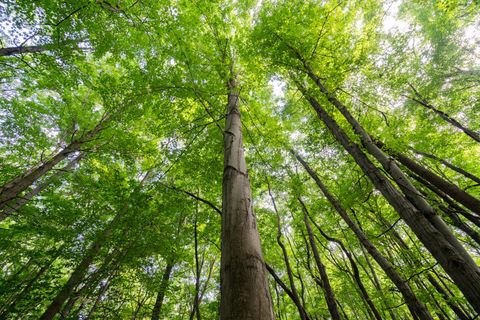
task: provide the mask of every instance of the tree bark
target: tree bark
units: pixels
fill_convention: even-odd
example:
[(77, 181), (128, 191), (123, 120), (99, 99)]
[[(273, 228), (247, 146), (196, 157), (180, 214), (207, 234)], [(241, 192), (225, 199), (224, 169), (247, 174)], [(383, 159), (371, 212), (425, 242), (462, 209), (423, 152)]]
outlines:
[(480, 143), (480, 135), (476, 132), (464, 126), (456, 120), (444, 112), (438, 109), (426, 101), (426, 100), (411, 84), (410, 87), (414, 92), (417, 98), (412, 98), (412, 100), (416, 102), (422, 106), (432, 111), (439, 116), (444, 120), (462, 131), (468, 136), (474, 140)]
[(472, 214), (458, 204), (443, 192), (433, 185), (428, 181), (417, 175), (413, 173), (409, 173), (411, 177), (429, 189), (434, 193), (438, 195), (440, 199), (442, 199), (448, 206), (451, 210), (462, 215), (464, 217), (478, 227), (480, 227), (480, 217)]
[(432, 154), (427, 153), (416, 150), (412, 148), (410, 149), (417, 154), (421, 155), (428, 158), (435, 160), (441, 163), (447, 167), (461, 174), (465, 177), (479, 184), (480, 184), (480, 178), (469, 172), (461, 168), (454, 165), (449, 162), (442, 159)]
[[(412, 230), (454, 281), (470, 303), (480, 312), (480, 271), (478, 267), (448, 228), (444, 227), (444, 223), (436, 216), (434, 211), (424, 214), (425, 210), (421, 211), (402, 195), (387, 178), (370, 160), (357, 144), (351, 141), (346, 133), (340, 128), (336, 122), (307, 91), (303, 85), (297, 82), (298, 87), (315, 110), (317, 114), (334, 136), (352, 156), (361, 169)], [(399, 183), (404, 191), (418, 199), (418, 194), (405, 186), (411, 184), (408, 180)], [(391, 160), (386, 158), (383, 164), (390, 170)], [(426, 201), (419, 199), (419, 204)]]
[(480, 200), (474, 197), (463, 190), (424, 167), (401, 153), (386, 148), (382, 142), (376, 141), (376, 145), (387, 151), (390, 155), (396, 159), (406, 167), (419, 176), (428, 181), (433, 185), (456, 201), (477, 214), (480, 214)]
[(168, 261), (163, 274), (161, 284), (160, 283), (160, 288), (157, 294), (156, 301), (152, 312), (152, 316), (151, 319), (154, 320), (159, 320), (160, 315), (163, 302), (168, 286), (172, 270), (174, 266), (174, 262), (172, 261)]
[[(91, 130), (86, 133), (80, 138), (74, 140), (49, 160), (37, 167), (31, 169), (10, 181), (0, 188), (0, 209), (6, 206), (8, 202), (16, 197), (52, 169), (60, 162), (68, 157), (68, 155), (79, 150), (82, 145), (90, 140), (100, 132), (104, 127), (105, 118)], [(6, 215), (2, 214), (0, 216), (0, 221), (6, 218)]]
[(304, 222), (308, 235), (310, 246), (312, 250), (315, 262), (320, 275), (322, 286), (329, 311), (331, 315), (333, 320), (341, 320), (338, 308), (336, 302), (335, 296), (328, 277), (325, 266), (321, 260), (315, 241), (314, 235), (309, 222), (307, 216), (306, 212), (304, 210)]
[(0, 57), (3, 56), (9, 56), (17, 54), (31, 53), (35, 53), (42, 52), (48, 50), (47, 46), (43, 45), (38, 45), (40, 46), (22, 46), (12, 47), (0, 48)]
[(228, 98), (226, 122), (224, 137), (224, 161), (222, 219), (221, 270), (221, 287), (220, 320), (239, 320), (250, 319), (267, 320), (274, 319), (274, 315), (270, 293), (265, 272), (265, 265), (262, 253), (260, 241), (252, 206), (250, 185), (243, 148), (242, 135), (242, 128), (239, 105), (239, 92), (232, 73), (233, 78), (229, 80), (227, 86), (229, 91)]
[(292, 298), (299, 312), (300, 318), (303, 320), (307, 320), (309, 319), (301, 302), (297, 291), (293, 276), (293, 274), (290, 263), (286, 248), (281, 239), (282, 235), (280, 219), (280, 215), (277, 208), (275, 200), (271, 191), (270, 184), (267, 177), (267, 182), (268, 190), (277, 218), (277, 238), (276, 236), (277, 243), (281, 248), (285, 264), (290, 285), (290, 289), (292, 294)]
[(0, 212), (0, 221), (4, 219), (14, 212), (18, 211), (24, 205), (33, 198), (35, 197), (49, 186), (53, 180), (61, 176), (64, 172), (68, 171), (83, 158), (84, 154), (82, 153), (76, 157), (72, 160), (64, 167), (58, 171), (47, 181), (41, 183), (29, 192), (23, 196), (19, 198), (12, 204), (8, 203), (3, 211), (4, 212)]
[(357, 265), (350, 252), (340, 240), (332, 237), (326, 234), (315, 222), (310, 216), (307, 208), (303, 200), (299, 197), (298, 199), (304, 212), (310, 219), (319, 231), (328, 241), (337, 243), (341, 248), (347, 257), (352, 268), (353, 276), (354, 280), (359, 288), (361, 293), (362, 297), (372, 312), (376, 320), (381, 320), (382, 318), (379, 312), (375, 306), (368, 293), (361, 279), (359, 270)]
[(66, 283), (64, 285), (47, 309), (40, 318), (40, 320), (50, 320), (57, 314), (64, 303), (72, 293), (74, 289), (83, 279), (88, 269), (95, 257), (100, 251), (104, 243), (112, 233), (113, 227), (121, 217), (121, 213), (118, 213), (100, 234), (95, 241), (91, 244), (81, 262), (77, 266)]
[(472, 318), (468, 316), (454, 303), (449, 295), (441, 286), (430, 273), (427, 276), (428, 281), (432, 284), (435, 289), (440, 293), (454, 313), (458, 316), (458, 319), (465, 320), (469, 320)]
[(394, 268), (382, 254), (378, 250), (375, 246), (366, 236), (352, 219), (334, 196), (329, 191), (317, 175), (299, 155), (294, 153), (295, 156), (315, 182), (330, 203), (355, 234), (362, 244), (396, 286), (402, 294), (413, 317), (417, 317), (421, 319), (433, 319), (426, 307), (416, 296), (406, 281)]

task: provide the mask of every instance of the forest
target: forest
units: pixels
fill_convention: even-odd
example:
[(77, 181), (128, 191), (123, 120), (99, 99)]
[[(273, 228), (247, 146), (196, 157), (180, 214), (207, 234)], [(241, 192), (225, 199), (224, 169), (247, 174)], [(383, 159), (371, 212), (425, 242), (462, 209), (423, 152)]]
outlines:
[(108, 319), (335, 320), (480, 319), (480, 3), (476, 0), (79, 0), (0, 0), (0, 319)]

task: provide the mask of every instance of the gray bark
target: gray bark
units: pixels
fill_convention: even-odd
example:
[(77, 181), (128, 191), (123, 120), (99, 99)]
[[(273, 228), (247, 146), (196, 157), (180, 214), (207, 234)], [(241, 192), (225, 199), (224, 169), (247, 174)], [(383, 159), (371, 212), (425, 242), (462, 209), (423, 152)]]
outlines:
[(315, 262), (319, 273), (322, 286), (327, 304), (330, 314), (334, 320), (339, 320), (341, 319), (333, 290), (331, 286), (325, 266), (321, 260), (315, 241), (315, 240), (305, 209), (304, 211), (304, 222), (308, 235), (310, 246), (312, 250)]
[[(89, 141), (93, 138), (104, 128), (104, 123), (107, 117), (104, 117), (100, 123), (79, 138), (74, 140), (49, 160), (37, 167), (32, 168), (8, 182), (0, 188), (0, 210), (5, 207), (6, 207), (8, 202), (17, 197), (39, 179), (55, 167), (60, 162), (68, 157), (72, 153), (78, 151), (83, 144)], [(0, 214), (0, 221), (8, 217), (4, 214)]]
[[(358, 145), (351, 141), (347, 134), (340, 128), (336, 122), (307, 91), (302, 84), (297, 83), (299, 88), (315, 110), (317, 114), (334, 136), (352, 156), (361, 169), (412, 230), (454, 281), (470, 303), (480, 312), (480, 271), (478, 267), (445, 224), (435, 213), (433, 209), (429, 210), (430, 207), (414, 188), (410, 188), (411, 183), (406, 178), (402, 179), (404, 175), (393, 162), (382, 153), (380, 154), (375, 150), (376, 146), (372, 142), (368, 143), (368, 137), (362, 132), (358, 132), (369, 147), (385, 168), (397, 181), (403, 192), (408, 193), (408, 200), (371, 161)], [(335, 102), (341, 108), (341, 103), (329, 93), (328, 98)], [(415, 201), (414, 206), (410, 200)]]
[(298, 160), (315, 182), (330, 203), (355, 234), (362, 244), (396, 286), (402, 294), (413, 317), (417, 317), (421, 319), (433, 319), (426, 307), (416, 296), (406, 280), (401, 276), (384, 256), (380, 253), (376, 247), (366, 236), (352, 219), (340, 203), (329, 191), (317, 175), (299, 155), (294, 153)]
[(253, 212), (249, 179), (244, 155), (242, 137), (242, 126), (239, 105), (239, 91), (233, 78), (228, 83), (228, 98), (226, 122), (224, 137), (224, 165), (223, 188), (222, 215), (221, 273), (221, 287), (220, 320), (242, 320), (251, 319), (266, 320), (275, 319), (265, 270), (265, 266), (255, 217)]

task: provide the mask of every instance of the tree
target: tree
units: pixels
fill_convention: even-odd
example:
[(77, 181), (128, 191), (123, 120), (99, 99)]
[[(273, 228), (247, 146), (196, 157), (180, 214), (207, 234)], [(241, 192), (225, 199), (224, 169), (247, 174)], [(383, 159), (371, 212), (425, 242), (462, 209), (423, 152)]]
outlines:
[(478, 136), (480, 132), (478, 30), (480, 10), (475, 1), (289, 1), (221, 1), (83, 0), (68, 2), (19, 0), (0, 2), (0, 311), (1, 319), (324, 319), (473, 319), (479, 314), (480, 246)]

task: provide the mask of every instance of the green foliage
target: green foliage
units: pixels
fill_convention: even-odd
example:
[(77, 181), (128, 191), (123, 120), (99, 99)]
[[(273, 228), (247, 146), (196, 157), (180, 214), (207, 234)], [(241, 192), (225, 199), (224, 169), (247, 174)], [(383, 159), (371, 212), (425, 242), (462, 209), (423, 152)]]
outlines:
[[(21, 0), (0, 2), (1, 47), (42, 46), (42, 50), (0, 57), (0, 186), (38, 167), (102, 122), (104, 128), (30, 186), (15, 201), (42, 185), (41, 192), (0, 223), (0, 319), (38, 319), (115, 216), (119, 217), (85, 275), (62, 308), (65, 319), (150, 319), (167, 263), (174, 263), (160, 318), (185, 319), (191, 314), (195, 291), (194, 229), (197, 225), (199, 258), (201, 264), (201, 314), (204, 319), (218, 319), (221, 218), (212, 206), (222, 210), (223, 134), (228, 80), (236, 74), (240, 90), (244, 144), (257, 219), (265, 260), (289, 287), (284, 257), (277, 243), (277, 215), (301, 300), (312, 319), (327, 319), (329, 315), (309, 245), (298, 197), (304, 199), (313, 221), (328, 235), (342, 241), (359, 266), (361, 280), (384, 319), (403, 318), (408, 311), (399, 292), (290, 154), (290, 148), (303, 155), (376, 246), (410, 283), (417, 295), (432, 312), (440, 307), (451, 319), (456, 317), (446, 300), (427, 280), (428, 273), (444, 283), (452, 301), (470, 311), (467, 302), (438, 265), (431, 268), (435, 261), (316, 116), (298, 90), (295, 81), (303, 82), (355, 142), (360, 141), (348, 124), (306, 76), (301, 58), (315, 71), (372, 136), (416, 160), (478, 198), (480, 189), (472, 180), (433, 159), (415, 154), (414, 150), (432, 154), (479, 177), (480, 145), (414, 100), (422, 99), (472, 130), (480, 131), (480, 98), (479, 8), (475, 1), (232, 1), (180, 1), (127, 0), (37, 1)], [(317, 244), (344, 318), (374, 319), (353, 278), (351, 264), (338, 244), (326, 239), (314, 228)], [(282, 288), (270, 277), (271, 290), (277, 319), (299, 319), (296, 307)], [(480, 245), (456, 226), (449, 225), (475, 259), (480, 262)], [(432, 192), (416, 183), (437, 209), (446, 204)], [(479, 227), (460, 216), (460, 220), (478, 233)], [(274, 209), (267, 185), (271, 187), (278, 213)], [(81, 153), (82, 160), (62, 170)], [(210, 203), (196, 201), (195, 196)]]

